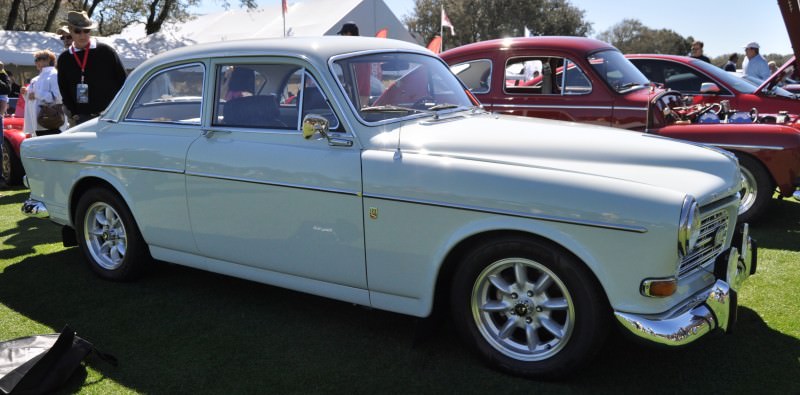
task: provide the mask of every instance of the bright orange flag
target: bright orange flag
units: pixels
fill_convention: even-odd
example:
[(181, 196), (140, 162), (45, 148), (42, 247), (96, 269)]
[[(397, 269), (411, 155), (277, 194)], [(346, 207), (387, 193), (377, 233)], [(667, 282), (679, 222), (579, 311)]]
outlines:
[(437, 35), (431, 40), (427, 46), (427, 48), (436, 54), (440, 53), (441, 51), (442, 37)]
[(388, 28), (383, 28), (377, 32), (375, 37), (380, 38), (387, 38), (388, 34)]

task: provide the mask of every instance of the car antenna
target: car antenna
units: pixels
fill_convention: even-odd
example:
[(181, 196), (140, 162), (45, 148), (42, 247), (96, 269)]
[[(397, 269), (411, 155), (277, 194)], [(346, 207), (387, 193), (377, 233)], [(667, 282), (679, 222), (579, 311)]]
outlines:
[(393, 159), (397, 161), (402, 159), (402, 153), (400, 149), (401, 139), (401, 135), (403, 126), (401, 125), (398, 130), (398, 135), (396, 148)]

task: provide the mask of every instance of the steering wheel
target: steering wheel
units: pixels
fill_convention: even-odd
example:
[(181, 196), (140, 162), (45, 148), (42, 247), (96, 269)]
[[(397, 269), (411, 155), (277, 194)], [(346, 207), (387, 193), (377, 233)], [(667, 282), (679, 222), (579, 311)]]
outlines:
[(663, 116), (665, 121), (670, 117), (675, 120), (679, 120), (680, 116), (674, 112), (673, 107), (680, 105), (682, 102), (682, 95), (676, 91), (667, 90), (659, 93), (651, 99), (651, 103), (657, 110), (657, 112)]

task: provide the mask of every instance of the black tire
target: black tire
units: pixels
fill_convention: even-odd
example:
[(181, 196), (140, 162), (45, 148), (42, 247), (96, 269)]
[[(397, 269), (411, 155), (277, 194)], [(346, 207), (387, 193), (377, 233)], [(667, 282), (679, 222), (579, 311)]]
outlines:
[(7, 185), (21, 185), (24, 172), (20, 158), (16, 154), (8, 141), (4, 139), (2, 143), (2, 176)]
[[(596, 280), (586, 267), (573, 256), (547, 242), (523, 236), (508, 236), (485, 243), (468, 253), (456, 272), (451, 293), (451, 309), (457, 330), (467, 343), (491, 365), (515, 375), (551, 379), (561, 378), (574, 372), (593, 357), (601, 347), (608, 334), (612, 315), (605, 295)], [(549, 284), (536, 284), (546, 276), (550, 278)], [(492, 311), (482, 310), (479, 306), (490, 307)], [(527, 346), (532, 343), (536, 346), (532, 349)]]
[(772, 199), (775, 189), (774, 182), (762, 164), (756, 160), (748, 156), (739, 154), (737, 155), (743, 180), (743, 186), (740, 191), (741, 197), (741, 203), (738, 214), (738, 223), (751, 222), (755, 222), (764, 213)]
[(128, 281), (139, 277), (152, 261), (148, 248), (129, 209), (123, 200), (115, 193), (104, 188), (91, 188), (80, 197), (76, 210), (75, 223), (77, 239), (91, 269), (102, 278), (115, 281)]

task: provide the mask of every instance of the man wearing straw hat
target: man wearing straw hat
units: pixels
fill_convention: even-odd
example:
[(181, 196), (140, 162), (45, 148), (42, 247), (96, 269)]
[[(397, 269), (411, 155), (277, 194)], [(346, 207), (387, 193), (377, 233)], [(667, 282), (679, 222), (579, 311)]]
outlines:
[(126, 77), (125, 70), (117, 53), (109, 46), (99, 42), (91, 36), (91, 31), (97, 27), (97, 23), (89, 18), (85, 11), (70, 11), (66, 22), (73, 41), (72, 45), (59, 56), (57, 61), (58, 77), (58, 83), (64, 104), (71, 115), (72, 120), (76, 125), (96, 117), (105, 109), (123, 85)]

